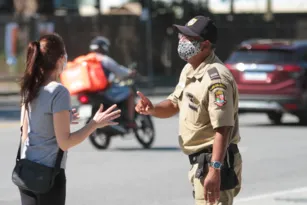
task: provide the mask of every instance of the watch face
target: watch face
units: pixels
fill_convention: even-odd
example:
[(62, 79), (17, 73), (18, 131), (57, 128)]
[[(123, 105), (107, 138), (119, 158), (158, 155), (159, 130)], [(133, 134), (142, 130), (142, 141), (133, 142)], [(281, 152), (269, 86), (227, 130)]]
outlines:
[(219, 169), (221, 167), (221, 163), (217, 162), (214, 162), (213, 165), (214, 168)]

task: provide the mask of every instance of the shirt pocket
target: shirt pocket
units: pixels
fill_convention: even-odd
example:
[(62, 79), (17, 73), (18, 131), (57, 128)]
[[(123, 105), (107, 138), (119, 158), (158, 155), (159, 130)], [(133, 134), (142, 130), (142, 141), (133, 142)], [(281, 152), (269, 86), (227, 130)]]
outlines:
[(201, 111), (201, 105), (199, 99), (198, 100), (195, 96), (188, 92), (185, 92), (183, 98), (185, 99), (183, 99), (185, 114), (185, 121), (186, 121), (195, 125), (199, 122), (199, 119)]

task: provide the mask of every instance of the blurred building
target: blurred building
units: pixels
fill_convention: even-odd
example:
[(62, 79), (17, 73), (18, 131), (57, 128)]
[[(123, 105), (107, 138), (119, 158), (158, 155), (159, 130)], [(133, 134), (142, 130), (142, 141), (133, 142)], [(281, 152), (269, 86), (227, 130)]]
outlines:
[[(185, 63), (178, 58), (177, 50), (178, 38), (170, 25), (175, 24), (183, 24), (193, 16), (201, 14), (209, 16), (214, 19), (220, 30), (219, 35), (219, 41), (217, 45), (217, 53), (221, 59), (225, 60), (236, 45), (247, 38), (307, 38), (307, 11), (307, 0), (292, 0), (290, 5), (287, 0), (271, 0), (272, 4), (270, 9), (274, 16), (270, 21), (263, 17), (268, 13), (268, 0), (234, 0), (233, 12), (233, 19), (229, 18), (230, 0), (153, 0), (151, 9), (152, 19), (152, 58), (152, 65), (154, 65), (154, 73), (161, 82), (166, 75), (165, 81), (172, 83), (180, 73), (180, 69)], [(146, 23), (143, 17), (146, 12), (142, 11), (142, 0), (137, 3), (125, 3), (129, 0), (0, 0), (0, 40), (4, 38), (8, 22), (14, 22), (14, 1), (25, 2), (38, 1), (37, 10), (39, 14), (37, 21), (44, 24), (43, 30), (54, 30), (64, 37), (70, 60), (81, 54), (88, 52), (88, 44), (95, 35), (106, 35), (112, 43), (111, 54), (118, 62), (124, 65), (128, 65), (135, 61), (138, 61), (139, 71), (146, 76), (148, 72), (148, 50), (145, 43), (148, 35)], [(5, 46), (5, 40), (1, 40), (0, 45), (0, 59)], [(117, 5), (116, 6), (106, 9), (107, 5)], [(99, 10), (101, 15), (97, 15)], [(21, 42), (26, 42), (22, 38)], [(33, 28), (36, 26), (34, 21)]]
[(3, 13), (8, 13), (12, 12), (14, 8), (13, 3), (13, 1), (11, 0), (0, 0), (0, 14)]
[(109, 8), (110, 9), (106, 11), (102, 14), (109, 15), (133, 15), (140, 16), (142, 12), (142, 7), (140, 3), (134, 2), (130, 2), (132, 3), (126, 3), (121, 6), (117, 7), (113, 7)]
[[(303, 13), (307, 12), (307, 1), (305, 0), (270, 0), (271, 4), (272, 4), (272, 8), (271, 8), (273, 13)], [(234, 0), (233, 3), (234, 13), (265, 13), (267, 10), (267, 6), (268, 0)], [(230, 12), (230, 0), (209, 0), (208, 2), (208, 6), (211, 12), (217, 14), (226, 14)]]

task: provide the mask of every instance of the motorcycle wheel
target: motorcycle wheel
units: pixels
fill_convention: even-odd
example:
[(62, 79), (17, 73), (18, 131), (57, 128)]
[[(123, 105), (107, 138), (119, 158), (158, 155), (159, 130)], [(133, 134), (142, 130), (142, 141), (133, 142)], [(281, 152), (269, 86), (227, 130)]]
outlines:
[(147, 149), (151, 147), (154, 141), (155, 135), (155, 131), (152, 120), (150, 116), (142, 115), (137, 115), (135, 121), (137, 125), (137, 127), (134, 131), (135, 136), (138, 142), (142, 145), (144, 149)]
[(93, 132), (89, 137), (90, 142), (92, 143), (94, 147), (100, 150), (107, 149), (110, 144), (111, 138), (109, 137), (105, 134), (97, 130)]

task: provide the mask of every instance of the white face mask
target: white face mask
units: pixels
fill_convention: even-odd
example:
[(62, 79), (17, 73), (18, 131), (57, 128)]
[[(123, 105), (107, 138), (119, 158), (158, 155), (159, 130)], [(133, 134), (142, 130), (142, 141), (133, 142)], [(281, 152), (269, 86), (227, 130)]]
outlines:
[(183, 37), (181, 38), (180, 38), (178, 46), (178, 53), (181, 58), (186, 61), (190, 59), (192, 57), (196, 55), (200, 52), (201, 52), (201, 43), (198, 41), (189, 41), (187, 38)]

